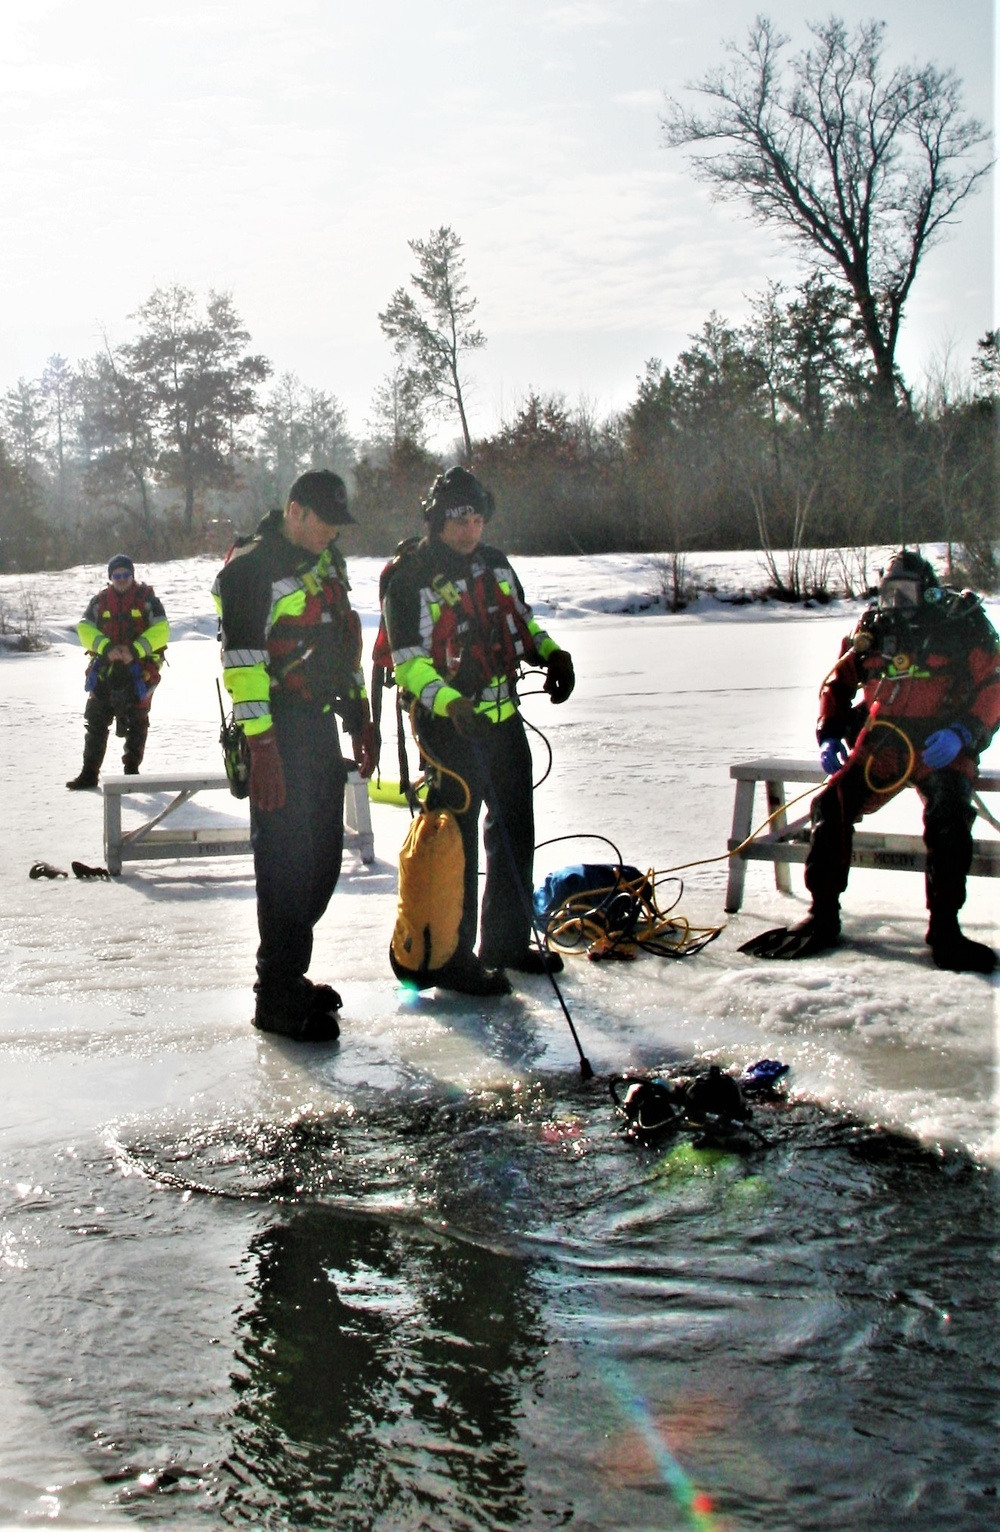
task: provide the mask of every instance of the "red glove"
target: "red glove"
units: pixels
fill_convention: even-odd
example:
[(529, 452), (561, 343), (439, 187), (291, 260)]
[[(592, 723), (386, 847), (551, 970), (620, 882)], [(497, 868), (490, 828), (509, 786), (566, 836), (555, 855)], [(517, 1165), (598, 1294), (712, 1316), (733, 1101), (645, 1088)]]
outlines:
[(247, 736), (251, 755), (250, 802), (258, 811), (269, 812), (282, 808), (286, 799), (286, 788), (282, 761), (273, 728), (261, 735)]
[(569, 698), (575, 686), (575, 673), (570, 653), (564, 650), (556, 650), (549, 657), (547, 663), (547, 676), (543, 690), (550, 695), (553, 704), (560, 704)]
[(377, 735), (374, 725), (371, 721), (367, 721), (362, 725), (361, 732), (351, 737), (358, 773), (363, 780), (369, 779), (374, 772), (378, 763), (379, 752)]

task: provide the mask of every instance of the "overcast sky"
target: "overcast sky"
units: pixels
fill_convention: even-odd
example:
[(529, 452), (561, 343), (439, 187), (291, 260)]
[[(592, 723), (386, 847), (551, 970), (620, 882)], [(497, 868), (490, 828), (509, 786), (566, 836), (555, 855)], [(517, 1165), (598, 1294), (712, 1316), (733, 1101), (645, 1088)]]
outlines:
[[(392, 359), (376, 317), (414, 265), (406, 242), (449, 224), (464, 240), (467, 273), (489, 347), (470, 360), (472, 428), (481, 435), (514, 409), (529, 387), (586, 399), (601, 415), (627, 403), (648, 356), (671, 361), (712, 309), (737, 322), (770, 276), (796, 280), (788, 252), (694, 182), (685, 153), (663, 148), (659, 123), (665, 100), (721, 60), (723, 40), (743, 37), (759, 8), (803, 43), (806, 18), (825, 18), (831, 5), (730, 0), (479, 0), (463, 5), (431, 0), (93, 0), (0, 0), (0, 388), (39, 372), (55, 351), (74, 361), (97, 350), (103, 326), (114, 340), (130, 333), (128, 317), (158, 284), (229, 290), (254, 340), (276, 367), (339, 396), (357, 433)], [(978, 338), (993, 326), (993, 207), (990, 189), (967, 204), (958, 228), (927, 260), (910, 303), (899, 356), (911, 384), (948, 346), (965, 366)], [(993, 124), (994, 49), (992, 0), (847, 0), (834, 8), (848, 20), (883, 17), (892, 58), (954, 67), (964, 82), (967, 109)]]

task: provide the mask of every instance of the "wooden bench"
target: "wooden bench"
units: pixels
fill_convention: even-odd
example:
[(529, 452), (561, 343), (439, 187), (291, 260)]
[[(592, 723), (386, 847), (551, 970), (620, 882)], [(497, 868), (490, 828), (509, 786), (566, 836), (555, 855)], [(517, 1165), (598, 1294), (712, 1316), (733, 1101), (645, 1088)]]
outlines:
[[(224, 791), (230, 799), (228, 777), (218, 772), (176, 772), (144, 775), (108, 775), (103, 778), (104, 810), (104, 855), (109, 873), (119, 875), (124, 861), (234, 855), (251, 853), (249, 821), (236, 825), (210, 825), (182, 828), (172, 825), (160, 828), (168, 817), (200, 793)], [(344, 812), (346, 845), (353, 845), (365, 865), (374, 862), (374, 845), (367, 784), (353, 769), (347, 775)], [(137, 827), (122, 831), (122, 799), (155, 794), (173, 794), (169, 803), (149, 814)]]
[[(766, 815), (775, 815), (762, 833), (731, 858), (725, 908), (731, 914), (742, 906), (747, 861), (773, 861), (776, 887), (785, 894), (791, 892), (790, 863), (805, 863), (809, 843), (811, 802), (803, 802), (804, 812), (789, 822), (785, 812), (786, 784), (822, 784), (827, 776), (820, 765), (797, 759), (763, 759), (731, 765), (729, 774), (736, 782), (732, 833), (727, 846), (732, 854), (754, 830), (753, 818), (756, 783), (765, 783)], [(922, 836), (855, 830), (851, 865), (886, 870), (923, 872), (927, 859)], [(973, 843), (972, 875), (1000, 877), (1000, 840), (976, 839)], [(977, 794), (1000, 793), (1000, 771), (981, 773), (973, 788)]]

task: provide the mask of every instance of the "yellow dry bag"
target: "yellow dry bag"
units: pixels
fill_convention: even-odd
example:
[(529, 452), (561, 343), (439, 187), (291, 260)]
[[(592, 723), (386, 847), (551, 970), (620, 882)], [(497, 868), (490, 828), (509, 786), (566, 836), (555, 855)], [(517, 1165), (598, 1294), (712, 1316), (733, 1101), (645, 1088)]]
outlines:
[(425, 809), (413, 819), (399, 856), (398, 913), (390, 949), (390, 962), (396, 977), (416, 983), (420, 989), (434, 985), (435, 975), (457, 952), (463, 907), (464, 857), (460, 828), (454, 814), (445, 809)]

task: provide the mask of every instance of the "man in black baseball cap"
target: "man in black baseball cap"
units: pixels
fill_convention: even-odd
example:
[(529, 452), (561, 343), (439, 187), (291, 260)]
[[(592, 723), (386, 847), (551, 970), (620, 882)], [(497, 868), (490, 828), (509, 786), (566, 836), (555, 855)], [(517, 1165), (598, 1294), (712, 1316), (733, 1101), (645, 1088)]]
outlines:
[(291, 486), (284, 509), (271, 511), (251, 538), (235, 548), (215, 582), (225, 682), (251, 753), (250, 799), (259, 935), (254, 1023), (259, 1029), (310, 1042), (334, 1041), (339, 1034), (340, 995), (329, 985), (308, 979), (315, 925), (324, 913), (338, 881), (341, 866), (346, 768), (339, 738), (339, 717), (363, 778), (374, 770), (376, 745), (361, 667), (361, 621), (350, 605), (346, 564), (335, 544), (340, 526), (353, 523), (344, 481), (328, 468), (304, 473)]
[(308, 471), (300, 475), (291, 486), (286, 503), (286, 516), (291, 505), (295, 504), (310, 511), (328, 526), (356, 525), (355, 518), (349, 513), (347, 490), (343, 480), (334, 472), (328, 469)]

